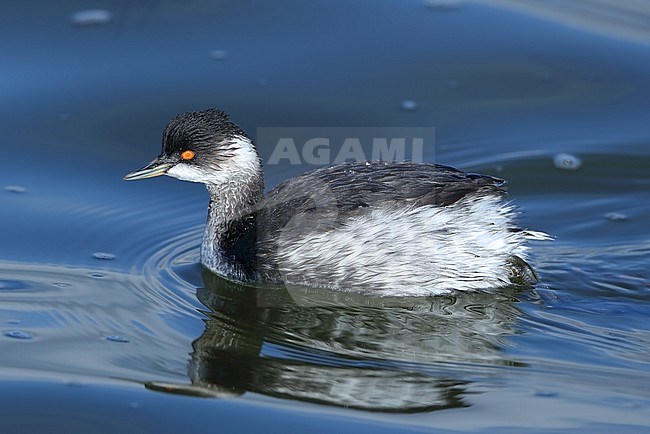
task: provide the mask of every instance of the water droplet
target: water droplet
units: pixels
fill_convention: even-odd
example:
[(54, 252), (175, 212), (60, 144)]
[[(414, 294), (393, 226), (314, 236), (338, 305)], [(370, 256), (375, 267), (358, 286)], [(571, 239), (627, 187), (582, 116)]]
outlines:
[(34, 337), (30, 334), (26, 332), (19, 330), (12, 330), (10, 331), (5, 331), (4, 334), (5, 336), (16, 339), (28, 340), (33, 338)]
[(103, 273), (98, 272), (94, 272), (89, 274), (91, 275), (89, 276), (97, 278), (103, 278), (107, 276)]
[(570, 170), (576, 170), (582, 165), (582, 161), (577, 157), (571, 154), (565, 153), (561, 153), (554, 156), (554, 163), (555, 167), (559, 169)]
[(441, 10), (451, 10), (459, 8), (461, 4), (461, 0), (424, 0), (423, 2), (424, 6), (432, 9)]
[(459, 85), (459, 82), (456, 80), (449, 80), (446, 85), (448, 89), (457, 89)]
[(73, 24), (80, 26), (89, 26), (106, 25), (112, 20), (113, 16), (112, 12), (104, 9), (89, 9), (77, 12), (72, 15), (70, 19)]
[(541, 390), (537, 390), (534, 395), (537, 397), (545, 397), (543, 398), (557, 397), (558, 395), (558, 393), (553, 391)]
[(112, 342), (123, 343), (127, 343), (131, 342), (127, 338), (117, 335), (109, 335), (105, 337), (105, 339)]
[(55, 282), (52, 284), (58, 287), (64, 288), (66, 287), (70, 287), (71, 285), (70, 283), (62, 282)]
[(93, 255), (96, 259), (105, 260), (112, 260), (116, 258), (116, 255), (110, 253), (104, 252), (97, 252), (93, 253)]
[(410, 100), (404, 100), (401, 105), (401, 109), (405, 111), (413, 111), (417, 109), (418, 105), (416, 101)]
[(23, 282), (18, 280), (0, 280), (0, 291), (11, 290), (15, 290), (26, 289), (27, 285)]
[(606, 218), (611, 221), (618, 222), (628, 221), (628, 216), (622, 213), (616, 212), (610, 212), (605, 215)]
[(26, 192), (27, 191), (26, 188), (18, 185), (10, 185), (5, 187), (5, 191), (12, 193), (21, 194)]
[(554, 78), (552, 73), (547, 71), (539, 74), (539, 78), (543, 81), (545, 82), (549, 82), (553, 81)]
[(214, 60), (225, 60), (227, 56), (227, 52), (224, 50), (213, 50), (212, 52), (211, 50), (210, 57)]

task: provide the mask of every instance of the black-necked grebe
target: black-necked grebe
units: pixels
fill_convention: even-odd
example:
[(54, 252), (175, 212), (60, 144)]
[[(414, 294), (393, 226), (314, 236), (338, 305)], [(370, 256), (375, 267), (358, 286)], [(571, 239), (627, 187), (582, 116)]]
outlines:
[(405, 162), (353, 162), (319, 169), (285, 181), (265, 196), (262, 164), (252, 140), (219, 109), (185, 113), (172, 119), (164, 129), (162, 153), (148, 165), (125, 176), (128, 181), (163, 175), (206, 184), (210, 197), (207, 222), (201, 248), (201, 262), (213, 272), (236, 281), (280, 283), (373, 293), (383, 295), (433, 295), (459, 291), (484, 290), (504, 286), (516, 281), (534, 279), (534, 271), (526, 264), (527, 240), (547, 238), (544, 233), (519, 229), (513, 224), (514, 210), (504, 199), (506, 192), (501, 179), (485, 175), (466, 173), (448, 166)]

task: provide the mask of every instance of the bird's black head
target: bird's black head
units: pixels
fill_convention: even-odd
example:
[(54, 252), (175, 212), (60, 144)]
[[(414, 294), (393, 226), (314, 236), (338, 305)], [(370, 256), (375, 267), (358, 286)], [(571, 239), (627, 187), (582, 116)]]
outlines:
[(260, 161), (254, 146), (243, 130), (229, 120), (228, 114), (215, 108), (201, 111), (183, 113), (170, 120), (164, 130), (162, 148), (162, 153), (148, 165), (125, 176), (127, 180), (141, 179), (165, 174), (184, 180), (209, 184), (217, 184), (226, 182), (232, 177), (255, 173), (261, 170)]
[(228, 144), (241, 138), (248, 138), (243, 130), (229, 120), (229, 116), (221, 110), (212, 108), (203, 111), (183, 113), (170, 120), (164, 129), (162, 155), (169, 156), (177, 156), (183, 160), (183, 153), (189, 150), (194, 152), (197, 159), (210, 155), (216, 155), (219, 148), (229, 148)]

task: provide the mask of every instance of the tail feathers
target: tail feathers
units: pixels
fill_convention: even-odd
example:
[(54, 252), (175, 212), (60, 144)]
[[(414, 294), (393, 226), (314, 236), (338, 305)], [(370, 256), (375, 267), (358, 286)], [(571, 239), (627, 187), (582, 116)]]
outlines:
[(554, 240), (554, 237), (544, 232), (539, 231), (527, 230), (523, 230), (522, 233), (523, 234), (525, 238), (532, 240), (545, 241), (550, 240)]
[(521, 235), (525, 238), (531, 240), (538, 240), (543, 241), (550, 240), (554, 240), (554, 237), (544, 232), (524, 229), (517, 227), (509, 227), (508, 230), (510, 232), (517, 233)]

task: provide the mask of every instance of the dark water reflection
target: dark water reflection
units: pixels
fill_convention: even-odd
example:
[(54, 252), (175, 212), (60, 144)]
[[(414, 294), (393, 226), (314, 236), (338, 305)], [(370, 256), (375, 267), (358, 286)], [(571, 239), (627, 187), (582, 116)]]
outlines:
[(496, 294), (472, 294), (424, 299), (380, 298), (302, 288), (248, 288), (224, 280), (206, 271), (203, 275), (205, 286), (198, 290), (198, 298), (208, 309), (204, 333), (193, 342), (190, 367), (192, 388), (174, 387), (173, 392), (204, 393), (220, 396), (253, 392), (270, 396), (343, 407), (386, 412), (421, 412), (469, 405), (465, 400), (467, 371), (486, 369), (491, 365), (522, 366), (527, 364), (509, 359), (501, 350), (508, 336), (515, 333), (514, 325), (521, 313), (515, 306), (514, 289)]

